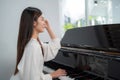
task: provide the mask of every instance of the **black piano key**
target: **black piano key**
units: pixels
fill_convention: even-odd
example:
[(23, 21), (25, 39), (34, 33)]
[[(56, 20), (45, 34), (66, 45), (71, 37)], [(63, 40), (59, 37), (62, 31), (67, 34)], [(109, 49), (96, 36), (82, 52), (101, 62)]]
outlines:
[(61, 80), (58, 78), (53, 78), (55, 79), (51, 79), (54, 80)]
[(72, 78), (81, 77), (87, 75), (87, 73), (83, 72), (79, 73), (74, 73), (67, 75)]
[(95, 79), (93, 80), (104, 80), (104, 78), (98, 77)]

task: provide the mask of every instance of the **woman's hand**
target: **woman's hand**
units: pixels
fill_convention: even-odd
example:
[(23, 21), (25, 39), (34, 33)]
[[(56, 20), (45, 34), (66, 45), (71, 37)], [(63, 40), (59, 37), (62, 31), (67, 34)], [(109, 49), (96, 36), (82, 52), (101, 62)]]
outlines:
[(52, 77), (52, 78), (56, 78), (62, 76), (64, 76), (68, 73), (63, 69), (59, 69), (49, 75), (53, 76)]
[(49, 34), (51, 38), (51, 39), (55, 39), (56, 37), (56, 36), (50, 26), (48, 20), (44, 20), (45, 22), (46, 29)]
[(45, 19), (44, 22), (45, 20), (45, 27), (46, 29), (50, 28), (50, 26), (48, 20)]

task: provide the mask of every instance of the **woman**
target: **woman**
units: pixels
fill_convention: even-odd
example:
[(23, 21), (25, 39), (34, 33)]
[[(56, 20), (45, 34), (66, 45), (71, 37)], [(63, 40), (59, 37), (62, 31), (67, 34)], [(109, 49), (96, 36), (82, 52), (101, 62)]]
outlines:
[[(47, 61), (52, 59), (56, 56), (58, 51), (60, 47), (60, 42), (58, 38), (56, 37), (49, 24), (48, 21), (43, 19), (42, 13), (39, 9), (31, 7), (27, 7), (23, 12), (21, 16), (21, 20), (20, 23), (18, 39), (17, 50), (17, 60), (15, 72), (13, 76), (12, 76), (10, 80), (53, 80), (51, 79), (56, 78), (63, 75), (66, 75), (66, 71), (62, 69), (59, 69), (54, 72), (50, 74), (44, 74), (43, 71), (43, 67), (44, 61)], [(49, 35), (51, 39), (51, 43), (47, 44), (40, 42), (40, 40), (38, 38), (38, 34), (44, 32), (44, 29), (46, 29), (49, 34)]]

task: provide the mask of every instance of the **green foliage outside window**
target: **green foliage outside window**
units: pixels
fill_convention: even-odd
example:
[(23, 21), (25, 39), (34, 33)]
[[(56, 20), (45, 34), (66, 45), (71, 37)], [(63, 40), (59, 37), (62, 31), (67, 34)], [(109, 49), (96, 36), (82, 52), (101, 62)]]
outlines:
[(66, 32), (66, 30), (74, 28), (74, 25), (71, 23), (67, 23), (64, 25), (64, 29)]

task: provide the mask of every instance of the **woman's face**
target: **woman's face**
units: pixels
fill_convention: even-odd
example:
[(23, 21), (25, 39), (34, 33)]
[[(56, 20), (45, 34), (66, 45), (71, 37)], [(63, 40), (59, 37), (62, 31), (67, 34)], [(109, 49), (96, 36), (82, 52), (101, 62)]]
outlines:
[(34, 28), (38, 33), (43, 32), (44, 32), (45, 26), (46, 26), (45, 21), (43, 16), (39, 16), (37, 20), (37, 21), (34, 22)]

